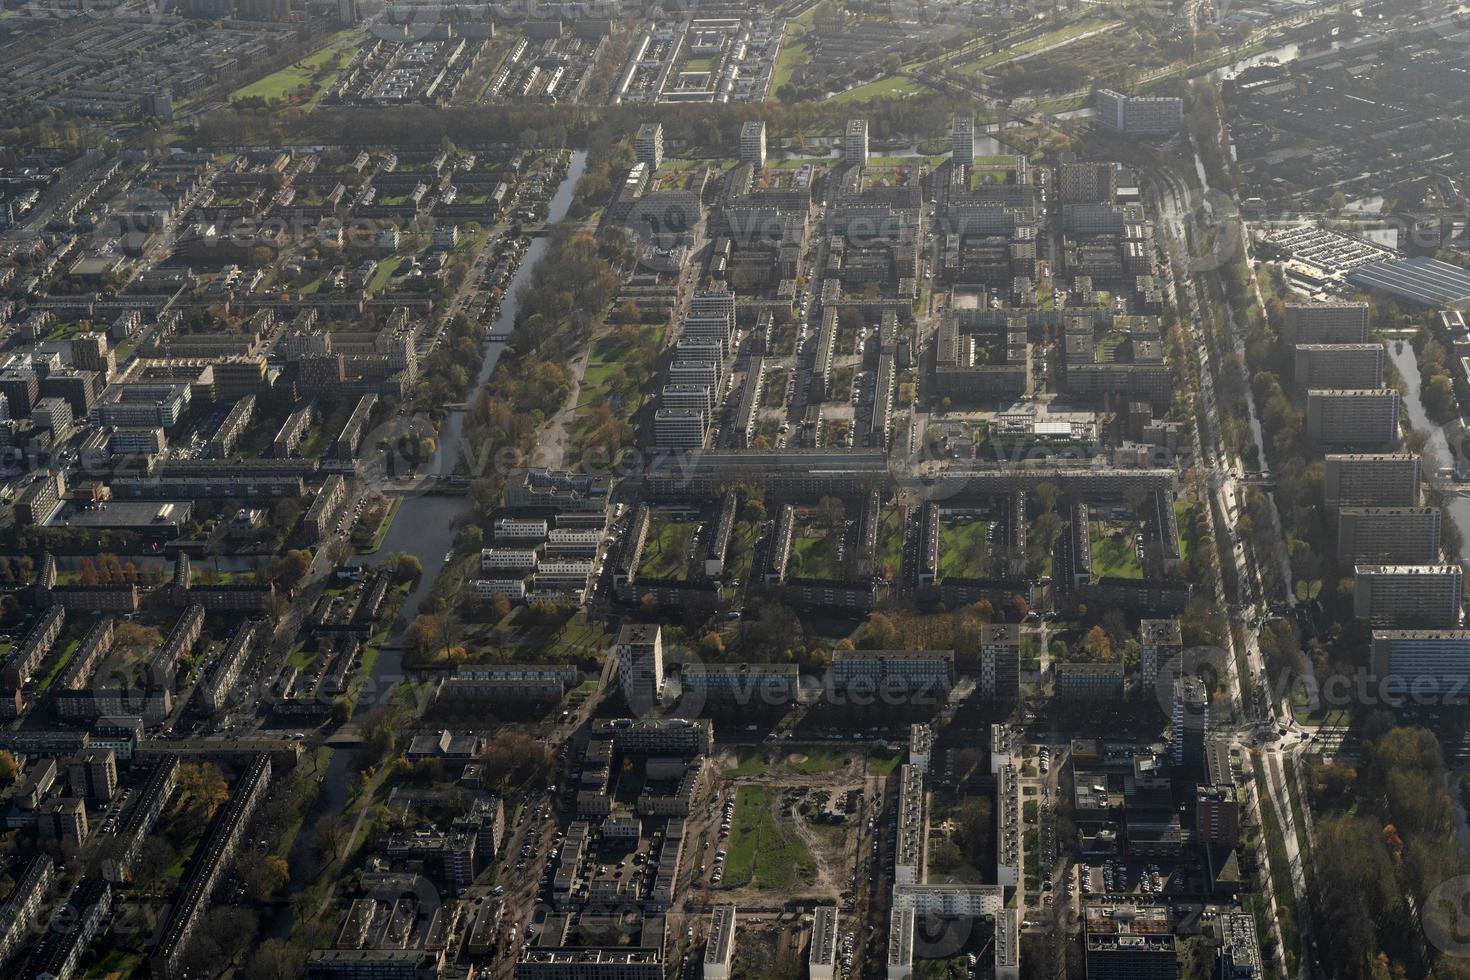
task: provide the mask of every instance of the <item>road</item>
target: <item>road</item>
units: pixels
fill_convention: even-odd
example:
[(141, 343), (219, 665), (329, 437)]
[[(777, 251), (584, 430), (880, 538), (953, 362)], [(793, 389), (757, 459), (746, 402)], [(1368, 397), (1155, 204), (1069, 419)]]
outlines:
[[(1216, 542), (1229, 541), (1228, 553), (1241, 583), (1254, 583), (1256, 588), (1246, 588), (1232, 611), (1235, 626), (1245, 638), (1244, 649), (1236, 651), (1236, 629), (1226, 630), (1224, 663), (1239, 720), (1250, 718), (1255, 705), (1256, 678), (1264, 676), (1264, 666), (1254, 625), (1260, 623), (1264, 613), (1260, 580), (1233, 525), (1233, 515), (1238, 514), (1240, 465), (1223, 444), (1216, 393), (1215, 362), (1206, 337), (1196, 328), (1201, 322), (1199, 297), (1192, 274), (1218, 273), (1216, 269), (1188, 265), (1189, 257), (1195, 255), (1188, 216), (1196, 211), (1195, 198), (1176, 173), (1145, 167), (1157, 193), (1162, 229), (1171, 255), (1170, 278), (1177, 305), (1182, 298), (1187, 309), (1180, 319), (1198, 359), (1201, 426), (1195, 427), (1195, 453), (1200, 465), (1206, 468), (1210, 489), (1230, 526), (1220, 528), (1212, 508), (1208, 519)], [(1291, 816), (1290, 798), (1278, 780), (1264, 780), (1285, 840), (1302, 954), (1313, 946), (1310, 897), (1301, 863), (1298, 830)], [(1246, 394), (1252, 432), (1262, 461), (1265, 457), (1253, 397), (1248, 389)], [(1263, 747), (1263, 760), (1270, 770), (1283, 770), (1280, 743)], [(1271, 726), (1279, 713), (1289, 731), (1294, 727), (1289, 706), (1271, 698)], [(1310, 956), (1299, 956), (1299, 978), (1314, 978)], [(1230, 323), (1234, 349), (1243, 352), (1243, 338), (1233, 315)], [(1245, 747), (1255, 744), (1247, 728), (1237, 728), (1236, 746)], [(1274, 924), (1280, 920), (1275, 897), (1269, 892), (1270, 874), (1264, 876)], [(1267, 492), (1277, 540), (1284, 544), (1275, 504)], [(1276, 969), (1285, 976), (1288, 972), (1278, 932)], [(1271, 558), (1284, 563), (1282, 583), (1290, 589), (1290, 563), (1280, 554)], [(1261, 823), (1260, 805), (1254, 794), (1248, 794), (1256, 822)], [(1241, 676), (1237, 663), (1243, 659), (1250, 676)], [(1186, 269), (1186, 277), (1180, 282), (1174, 269)], [(1245, 248), (1243, 225), (1239, 247)]]

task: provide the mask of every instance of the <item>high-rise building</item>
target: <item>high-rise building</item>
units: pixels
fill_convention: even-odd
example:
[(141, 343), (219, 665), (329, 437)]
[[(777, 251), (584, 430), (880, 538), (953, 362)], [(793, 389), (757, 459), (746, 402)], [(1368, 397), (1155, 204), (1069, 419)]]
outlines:
[(76, 335), (70, 342), (70, 351), (73, 366), (81, 370), (100, 372), (109, 378), (116, 370), (115, 355), (109, 349), (107, 334), (103, 331), (90, 331)]
[(1020, 634), (1018, 625), (1009, 623), (989, 623), (981, 626), (980, 691), (986, 697), (997, 701), (1010, 702), (1019, 699)]
[(1374, 630), (1372, 637), (1372, 671), (1386, 697), (1419, 696), (1443, 697), (1459, 701), (1470, 698), (1470, 630), (1449, 629), (1445, 630)]
[(1240, 842), (1240, 812), (1238, 795), (1234, 785), (1226, 784), (1218, 785), (1199, 785), (1196, 789), (1195, 825), (1196, 835), (1202, 842), (1224, 848), (1233, 848)]
[(1324, 457), (1323, 489), (1325, 499), (1329, 507), (1415, 507), (1420, 503), (1420, 457), (1412, 453), (1358, 453), (1354, 454), (1329, 454)]
[(634, 141), (635, 160), (646, 164), (650, 171), (657, 170), (662, 164), (664, 157), (664, 137), (661, 123), (645, 123), (637, 130)]
[(1183, 116), (1183, 99), (1171, 97), (1132, 96), (1109, 89), (1098, 89), (1096, 96), (1094, 120), (1100, 126), (1130, 135), (1151, 136), (1164, 136), (1176, 133), (1181, 128)]
[(1140, 684), (1144, 698), (1153, 696), (1158, 680), (1159, 671), (1179, 661), (1183, 651), (1181, 623), (1178, 619), (1146, 619), (1139, 622), (1140, 641)]
[(698, 449), (704, 446), (706, 435), (706, 416), (698, 410), (675, 408), (660, 408), (654, 414), (654, 446), (665, 449)]
[(664, 687), (664, 678), (661, 627), (657, 625), (627, 624), (622, 627), (617, 643), (619, 682), (625, 700), (630, 707), (646, 710), (660, 704)]
[(1209, 705), (1208, 694), (1200, 678), (1185, 675), (1176, 678), (1175, 682), (1171, 718), (1170, 752), (1174, 764), (1198, 769), (1203, 767)]
[(1358, 344), (1368, 342), (1369, 310), (1365, 302), (1307, 303), (1285, 303), (1283, 336), (1288, 344)]
[(836, 973), (839, 914), (837, 906), (820, 906), (815, 909), (810, 950), (808, 960), (808, 975), (811, 980), (834, 980)]
[(1294, 374), (1295, 382), (1300, 390), (1321, 389), (1364, 389), (1383, 387), (1385, 350), (1382, 344), (1300, 344), (1295, 347)]
[(721, 905), (714, 908), (711, 913), (708, 938), (703, 963), (702, 980), (728, 980), (732, 976), (737, 922), (737, 908), (733, 905)]
[(1354, 602), (1353, 615), (1377, 626), (1411, 629), (1446, 629), (1459, 627), (1463, 580), (1463, 570), (1458, 563), (1437, 565), (1355, 565)]
[(975, 155), (975, 121), (973, 115), (959, 115), (954, 118), (952, 133), (952, 148), (951, 163), (955, 166), (973, 166)]
[(1338, 560), (1354, 564), (1428, 564), (1438, 562), (1441, 557), (1441, 511), (1434, 507), (1345, 508), (1339, 510)]
[(846, 124), (843, 143), (843, 161), (849, 165), (866, 166), (869, 158), (869, 134), (868, 121), (864, 119), (849, 119)]
[(1117, 168), (1111, 163), (1074, 162), (1061, 164), (1058, 168), (1058, 199), (1064, 203), (1091, 203), (1110, 204), (1114, 201), (1117, 191)]
[(112, 749), (87, 748), (73, 757), (70, 764), (69, 781), (71, 792), (77, 797), (94, 801), (107, 802), (116, 794), (117, 778), (115, 754)]
[(1179, 974), (1177, 941), (1169, 922), (1169, 911), (1166, 905), (1133, 904), (1111, 901), (1096, 901), (1084, 907), (1085, 962), (1087, 980), (1177, 980)]
[(1392, 449), (1400, 443), (1398, 390), (1391, 388), (1374, 389), (1314, 389), (1307, 393), (1306, 433), (1309, 440), (1319, 447), (1373, 449)]
[(739, 147), (739, 162), (752, 164), (757, 172), (765, 168), (767, 148), (765, 122), (761, 120), (749, 120), (742, 125)]

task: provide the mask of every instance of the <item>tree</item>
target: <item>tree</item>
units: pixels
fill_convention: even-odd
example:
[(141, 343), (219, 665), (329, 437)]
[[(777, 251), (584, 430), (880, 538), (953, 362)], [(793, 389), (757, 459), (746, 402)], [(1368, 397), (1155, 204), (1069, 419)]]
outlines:
[(302, 549), (290, 549), (272, 563), (269, 574), (271, 580), (288, 589), (294, 589), (302, 580), (310, 569), (312, 558), (311, 552)]
[(244, 980), (293, 980), (305, 974), (305, 952), (298, 947), (279, 939), (270, 938), (264, 941), (256, 951), (243, 972)]
[(265, 902), (274, 897), (289, 879), (290, 870), (286, 860), (277, 855), (271, 854), (256, 860), (247, 860), (241, 870), (249, 893), (256, 901)]
[(881, 612), (874, 612), (859, 633), (857, 644), (861, 649), (880, 650), (888, 650), (897, 649), (901, 644), (899, 631), (890, 618)]
[(151, 894), (163, 880), (166, 872), (174, 864), (178, 856), (173, 846), (163, 837), (156, 835), (150, 835), (145, 839), (133, 864), (131, 871), (133, 881), (137, 890), (145, 894)]
[(817, 505), (818, 519), (822, 526), (830, 530), (841, 526), (845, 520), (846, 515), (844, 506), (841, 500), (834, 496), (823, 496)]
[(185, 804), (187, 811), (196, 815), (202, 815), (204, 823), (213, 817), (216, 810), (228, 800), (229, 794), (228, 784), (218, 766), (210, 762), (197, 763), (184, 763), (179, 766), (177, 781), (187, 800)]
[(464, 526), (457, 535), (455, 546), (457, 551), (463, 554), (471, 555), (481, 551), (483, 544), (483, 529), (477, 524), (472, 523)]
[(1106, 632), (1099, 626), (1093, 626), (1084, 637), (1081, 648), (1090, 662), (1106, 662), (1112, 659), (1112, 645)]
[(489, 784), (511, 789), (544, 782), (552, 767), (552, 758), (549, 746), (544, 742), (520, 732), (511, 731), (501, 734), (481, 750), (484, 780)]
[(972, 864), (977, 863), (988, 850), (993, 832), (992, 805), (988, 798), (978, 797), (966, 800), (957, 807), (952, 817), (955, 827), (954, 837), (956, 842), (967, 855)]
[(340, 815), (333, 814), (318, 820), (314, 832), (314, 841), (318, 850), (325, 852), (335, 859), (343, 857), (341, 852), (350, 837), (351, 829)]
[(404, 552), (396, 555), (393, 565), (393, 576), (396, 583), (408, 583), (417, 581), (423, 574), (422, 564), (418, 558), (411, 554)]
[(5, 785), (14, 782), (18, 777), (20, 770), (19, 764), (14, 755), (9, 750), (0, 750), (0, 785)]

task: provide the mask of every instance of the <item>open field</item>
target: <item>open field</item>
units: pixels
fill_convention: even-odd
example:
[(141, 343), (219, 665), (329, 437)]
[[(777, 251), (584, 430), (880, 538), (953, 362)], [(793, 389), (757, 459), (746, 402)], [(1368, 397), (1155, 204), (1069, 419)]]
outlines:
[(832, 579), (841, 577), (841, 550), (842, 534), (840, 529), (830, 530), (819, 529), (808, 525), (799, 525), (793, 538), (791, 556), (788, 565), (788, 576), (795, 578)]
[(304, 86), (312, 90), (304, 102), (307, 106), (313, 106), (348, 55), (345, 49), (350, 38), (356, 36), (354, 31), (346, 31), (336, 36), (328, 46), (280, 70), (232, 92), (229, 100), (257, 98), (267, 99), (286, 99), (291, 92)]
[(1091, 521), (1092, 574), (1095, 578), (1108, 577), (1143, 579), (1143, 567), (1137, 553), (1136, 538), (1142, 531), (1141, 524), (1135, 521), (1109, 521)]
[(787, 745), (773, 751), (759, 746), (741, 746), (736, 753), (736, 764), (723, 770), (724, 775), (732, 777), (771, 776), (815, 776), (832, 774), (849, 766), (862, 753), (825, 746), (793, 746)]
[(1070, 43), (1085, 35), (1112, 30), (1122, 25), (1121, 21), (1102, 19), (1085, 19), (1045, 33), (1000, 50), (955, 66), (955, 70), (962, 73), (970, 73), (1001, 64), (1045, 50)]
[(968, 521), (963, 523), (945, 524), (940, 531), (940, 572), (942, 577), (983, 578), (989, 574), (989, 557), (987, 537), (991, 523), (987, 521)]
[(687, 577), (689, 565), (688, 552), (698, 525), (693, 522), (668, 520), (660, 520), (656, 518), (650, 530), (639, 574), (649, 577), (681, 580)]
[(782, 791), (761, 786), (741, 786), (737, 792), (737, 801), (725, 865), (724, 881), (727, 886), (788, 891), (810, 881), (815, 873), (815, 862), (810, 849), (775, 812), (781, 801)]
[(861, 102), (877, 98), (888, 98), (905, 96), (928, 91), (927, 87), (905, 75), (893, 75), (862, 84), (831, 96), (830, 101), (836, 104), (851, 102)]
[(799, 34), (810, 28), (815, 16), (815, 5), (800, 15), (787, 21), (783, 40), (772, 76), (771, 96), (783, 85), (789, 82), (794, 69), (811, 61), (811, 54), (806, 44), (798, 39)]

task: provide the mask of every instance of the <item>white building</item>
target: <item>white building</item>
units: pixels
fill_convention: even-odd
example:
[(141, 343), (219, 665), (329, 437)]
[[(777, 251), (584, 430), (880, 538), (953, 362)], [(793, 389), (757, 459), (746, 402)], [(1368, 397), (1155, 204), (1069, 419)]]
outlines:
[(616, 651), (620, 686), (626, 702), (633, 706), (653, 706), (661, 703), (664, 687), (664, 677), (661, 627), (657, 625), (629, 624), (623, 626), (618, 637)]

